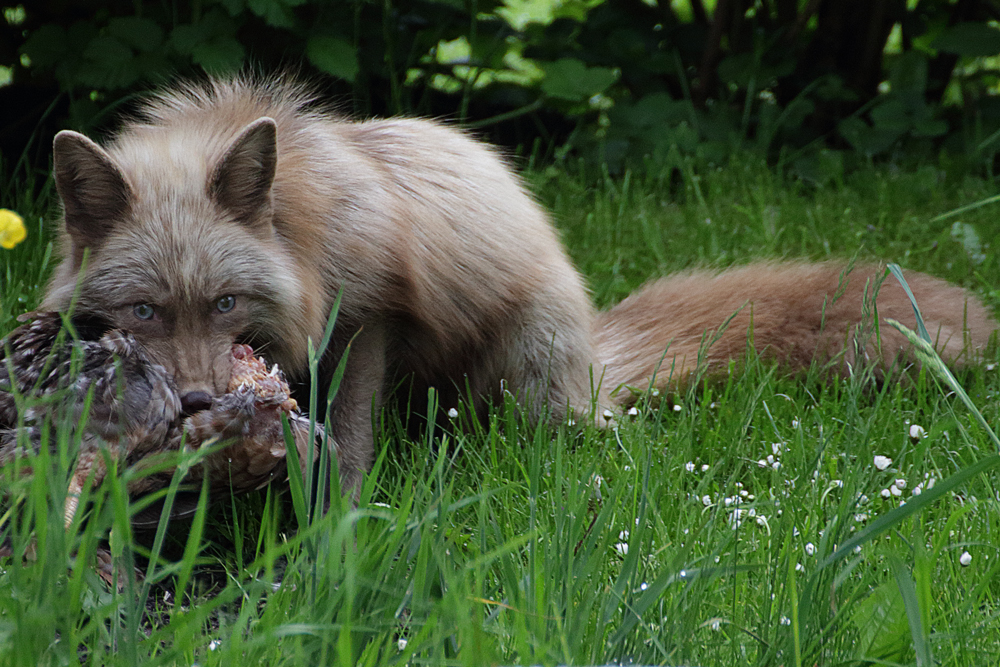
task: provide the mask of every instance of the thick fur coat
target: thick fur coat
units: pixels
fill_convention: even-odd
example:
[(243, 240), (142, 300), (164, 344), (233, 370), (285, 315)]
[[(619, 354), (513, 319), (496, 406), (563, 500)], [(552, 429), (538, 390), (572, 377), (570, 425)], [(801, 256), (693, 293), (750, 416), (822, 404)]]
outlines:
[[(60, 132), (54, 144), (54, 177), (64, 208), (63, 260), (51, 283), (43, 308), (68, 309), (80, 284), (74, 311), (128, 331), (175, 377), (182, 401), (192, 409), (205, 408), (224, 388), (232, 342), (248, 342), (297, 381), (307, 384), (307, 340), (319, 341), (338, 291), (344, 292), (335, 334), (320, 369), (326, 381), (349, 346), (347, 370), (329, 416), (345, 489), (356, 489), (373, 456), (373, 414), (403, 378), (413, 383), (417, 395), (435, 385), (446, 408), (468, 393), (477, 411), (508, 389), (533, 417), (558, 420), (594, 409), (594, 386), (601, 385), (599, 403), (625, 402), (625, 393), (609, 394), (620, 384), (644, 385), (676, 355), (673, 374), (658, 373), (658, 386), (681, 381), (695, 364), (702, 336), (740, 311), (705, 359), (718, 369), (743, 353), (752, 314), (755, 345), (801, 368), (817, 354), (836, 355), (860, 319), (863, 287), (874, 266), (847, 277), (847, 291), (834, 303), (845, 267), (835, 264), (758, 265), (718, 275), (693, 273), (653, 283), (608, 312), (597, 315), (548, 218), (497, 152), (458, 131), (428, 120), (398, 119), (352, 122), (317, 109), (309, 93), (294, 84), (237, 79), (179, 86), (152, 97), (104, 148), (75, 132)], [(926, 313), (951, 356), (981, 348), (994, 324), (981, 304), (961, 290), (929, 277), (910, 273)], [(882, 312), (907, 321), (902, 292), (883, 287)], [(884, 358), (894, 360), (903, 343), (892, 337)]]

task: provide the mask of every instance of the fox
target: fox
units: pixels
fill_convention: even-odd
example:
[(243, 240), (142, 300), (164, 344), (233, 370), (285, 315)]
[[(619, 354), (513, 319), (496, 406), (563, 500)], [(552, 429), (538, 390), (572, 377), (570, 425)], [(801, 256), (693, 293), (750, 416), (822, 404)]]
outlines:
[[(574, 267), (552, 221), (499, 150), (442, 121), (414, 118), (352, 120), (324, 106), (309, 87), (287, 77), (238, 77), (179, 83), (151, 95), (104, 146), (73, 130), (59, 132), (53, 143), (53, 176), (61, 205), (59, 259), (41, 307), (107, 323), (132, 335), (147, 354), (173, 377), (185, 413), (207, 409), (225, 389), (233, 344), (247, 344), (283, 369), (293, 387), (309, 390), (309, 347), (322, 340), (330, 312), (340, 298), (333, 335), (317, 366), (321, 388), (330, 382), (346, 352), (342, 381), (326, 413), (343, 492), (356, 494), (373, 461), (377, 417), (402, 382), (417, 396), (433, 386), (443, 407), (467, 400), (477, 416), (510, 393), (533, 422), (560, 423), (580, 417), (601, 425), (604, 410), (624, 408), (632, 399), (623, 386), (677, 388), (691, 377), (699, 363), (718, 373), (751, 344), (794, 368), (845, 353), (862, 320), (864, 295), (881, 268), (870, 263), (847, 271), (846, 263), (760, 263), (720, 273), (697, 271), (654, 281), (606, 312), (596, 312), (581, 273)], [(976, 296), (931, 276), (909, 272), (909, 282), (944, 355), (957, 364), (982, 352), (996, 323)], [(879, 313), (904, 321), (914, 319), (905, 292), (886, 283), (877, 298)], [(891, 333), (880, 338), (882, 349), (855, 345), (851, 354), (874, 354), (886, 365), (907, 354), (905, 340)], [(706, 331), (718, 338), (703, 355)]]

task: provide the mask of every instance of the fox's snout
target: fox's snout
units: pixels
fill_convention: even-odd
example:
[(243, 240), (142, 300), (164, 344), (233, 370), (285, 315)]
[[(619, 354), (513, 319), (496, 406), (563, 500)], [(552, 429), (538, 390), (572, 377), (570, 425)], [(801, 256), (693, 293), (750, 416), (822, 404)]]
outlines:
[(184, 413), (189, 415), (211, 407), (213, 398), (226, 393), (233, 362), (231, 352), (233, 341), (226, 339), (211, 340), (183, 337), (167, 337), (148, 342), (146, 346), (152, 356), (173, 375)]

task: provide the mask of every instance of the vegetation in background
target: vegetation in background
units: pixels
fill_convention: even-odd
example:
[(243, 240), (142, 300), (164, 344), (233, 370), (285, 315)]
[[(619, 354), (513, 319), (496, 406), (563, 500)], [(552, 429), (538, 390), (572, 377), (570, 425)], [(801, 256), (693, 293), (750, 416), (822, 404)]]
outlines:
[(0, 27), (0, 150), (9, 167), (25, 153), (28, 167), (47, 169), (51, 134), (65, 126), (90, 132), (108, 128), (133, 95), (178, 75), (233, 72), (248, 67), (270, 72), (285, 67), (322, 80), (327, 93), (358, 115), (412, 113), (454, 118), (506, 145), (530, 145), (537, 140), (558, 158), (570, 151), (613, 170), (674, 149), (722, 164), (733, 151), (749, 149), (812, 180), (830, 180), (860, 159), (897, 155), (901, 149), (930, 156), (943, 148), (978, 167), (994, 169), (1000, 143), (1000, 8), (987, 0), (539, 0), (171, 0), (40, 0), (5, 5)]

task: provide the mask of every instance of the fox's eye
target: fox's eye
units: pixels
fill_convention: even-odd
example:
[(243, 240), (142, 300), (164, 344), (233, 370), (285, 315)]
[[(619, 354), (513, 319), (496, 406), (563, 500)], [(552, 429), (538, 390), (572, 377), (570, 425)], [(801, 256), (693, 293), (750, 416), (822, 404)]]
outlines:
[(133, 308), (133, 313), (139, 320), (149, 320), (153, 319), (155, 312), (154, 308), (151, 304), (145, 303), (135, 304)]
[(236, 301), (235, 296), (227, 295), (217, 299), (216, 307), (219, 312), (224, 313), (231, 311), (235, 307)]

